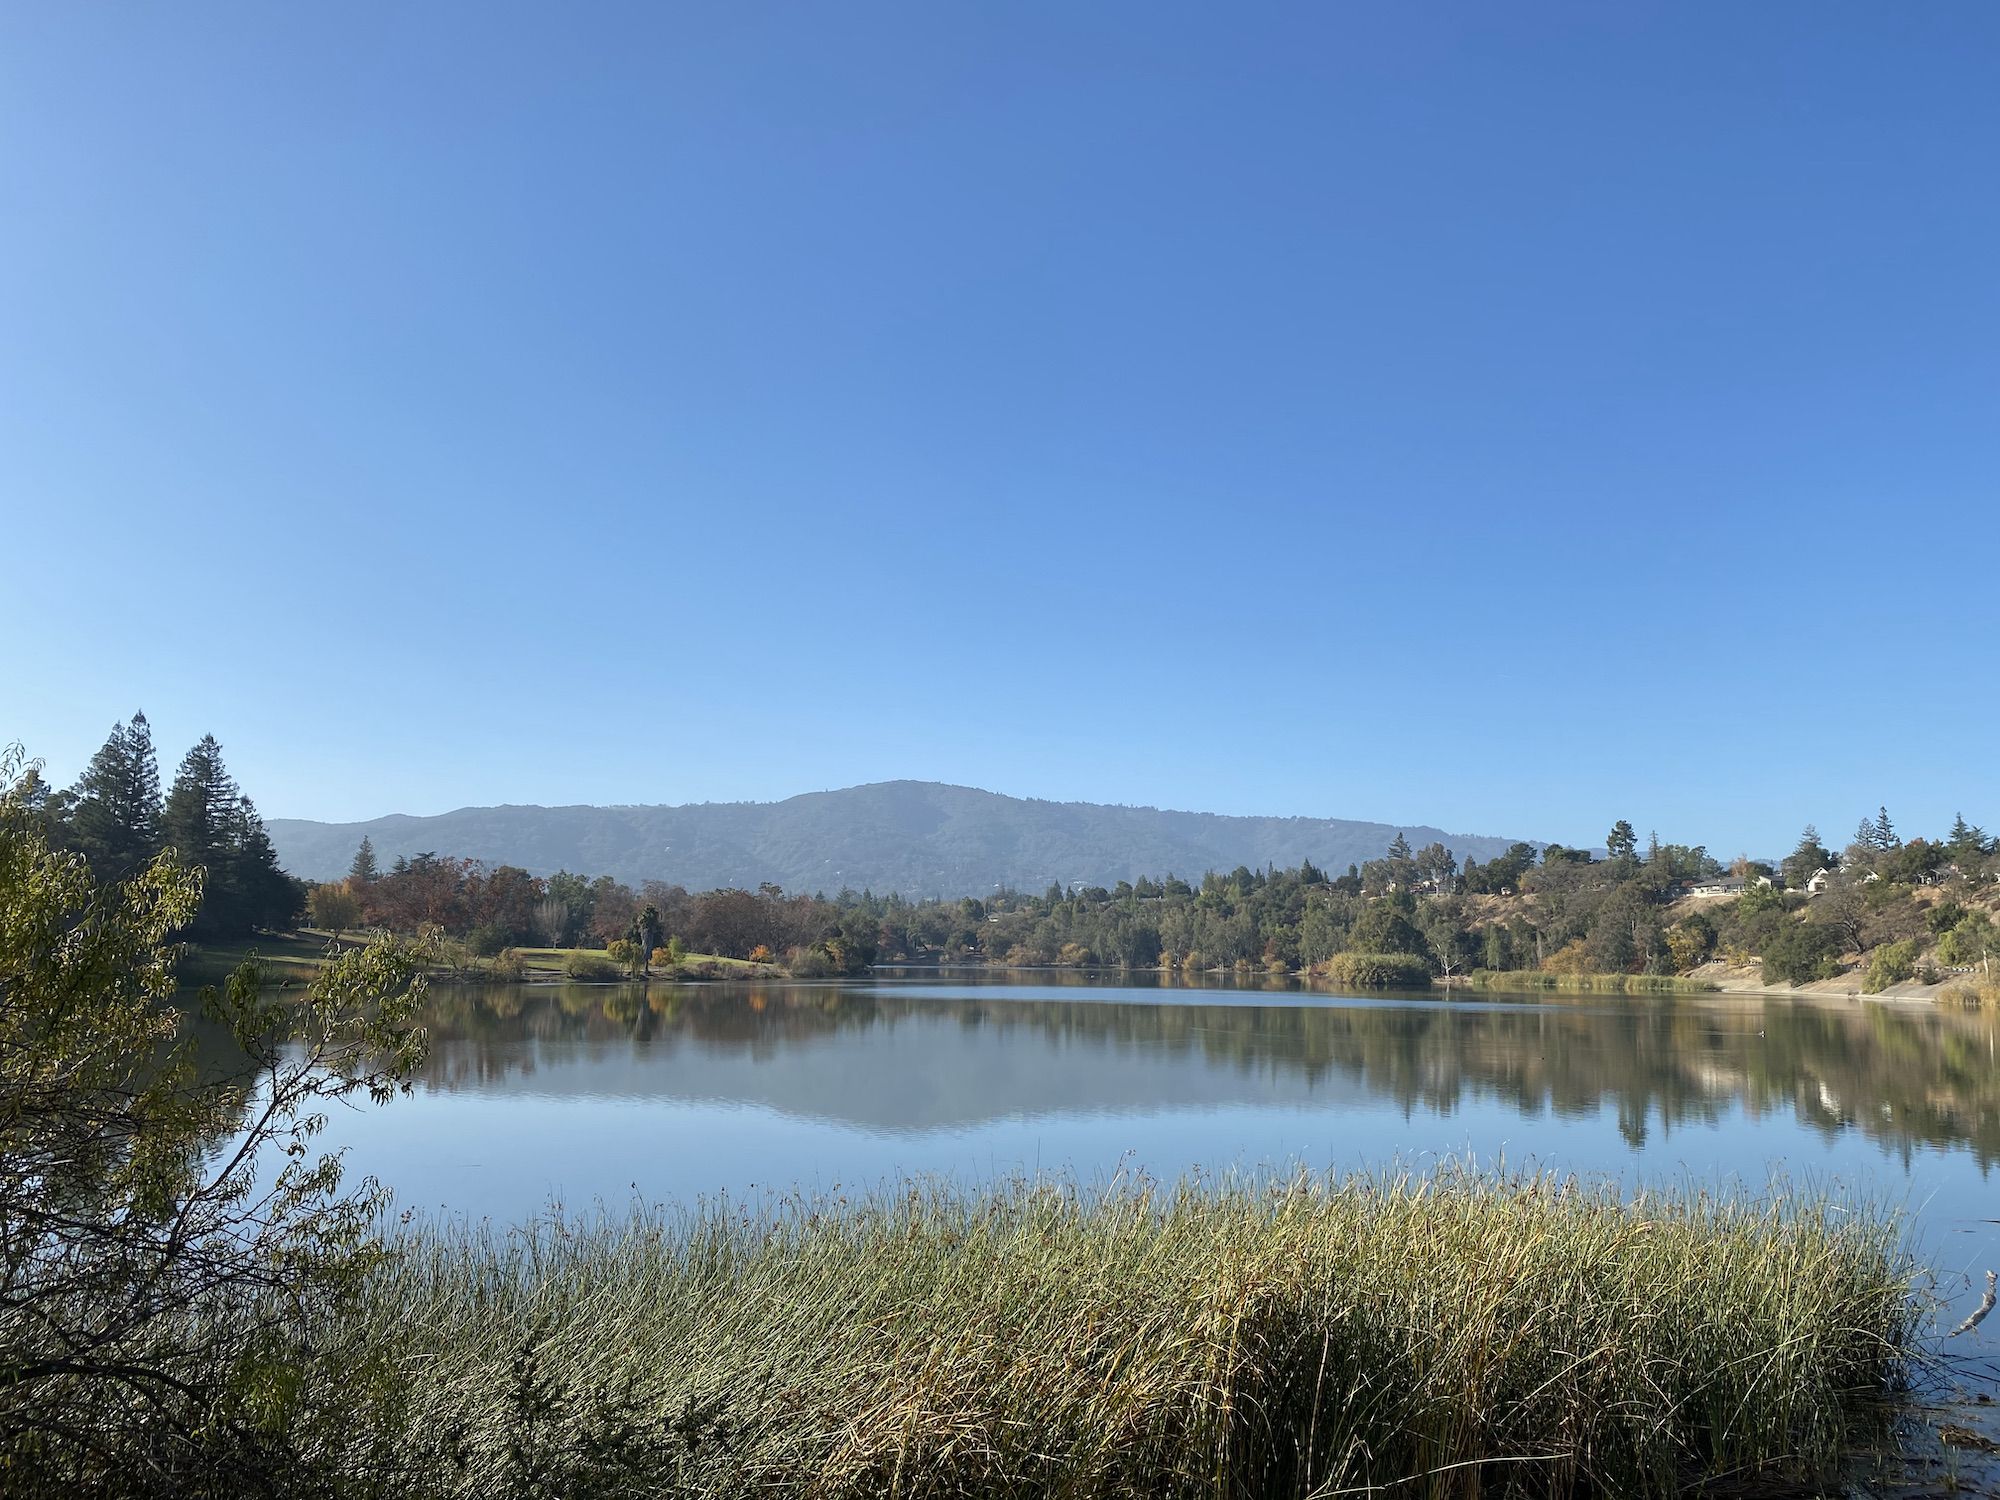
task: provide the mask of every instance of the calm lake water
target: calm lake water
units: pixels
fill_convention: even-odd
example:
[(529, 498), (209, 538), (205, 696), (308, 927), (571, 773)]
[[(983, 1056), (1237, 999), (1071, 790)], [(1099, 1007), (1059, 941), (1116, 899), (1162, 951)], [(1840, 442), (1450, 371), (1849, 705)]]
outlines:
[(915, 1172), (972, 1182), (1018, 1173), (1067, 1173), (1089, 1182), (1126, 1168), (1169, 1178), (1188, 1170), (1421, 1167), (1447, 1156), (1608, 1176), (1637, 1184), (1838, 1183), (1909, 1209), (1915, 1244), (1954, 1303), (1970, 1308), (1985, 1267), (2000, 1267), (2000, 1056), (1996, 1018), (1917, 1007), (1719, 997), (1407, 998), (1084, 981), (928, 973), (850, 983), (436, 990), (430, 1023), (435, 1050), (414, 1097), (337, 1117), (329, 1135), (350, 1148), (351, 1170), (380, 1177), (408, 1210), (519, 1222), (559, 1201), (570, 1209), (802, 1189), (867, 1188)]

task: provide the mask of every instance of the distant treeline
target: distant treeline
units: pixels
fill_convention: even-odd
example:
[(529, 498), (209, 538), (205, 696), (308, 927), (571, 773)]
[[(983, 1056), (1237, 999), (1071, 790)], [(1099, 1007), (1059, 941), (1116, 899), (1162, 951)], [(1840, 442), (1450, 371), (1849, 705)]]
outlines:
[(1335, 876), (1310, 864), (1075, 888), (997, 892), (985, 899), (917, 900), (844, 890), (833, 896), (789, 894), (774, 886), (698, 893), (657, 881), (638, 886), (563, 872), (542, 879), (518, 868), (422, 854), (381, 871), (365, 839), (347, 880), (315, 888), (311, 907), (321, 926), (445, 932), (485, 955), (516, 946), (599, 946), (634, 955), (689, 952), (789, 962), (797, 972), (850, 972), (873, 961), (940, 962), (1310, 972), (1343, 984), (1410, 984), (1474, 971), (1675, 976), (1718, 956), (1761, 961), (1770, 980), (1801, 983), (1865, 962), (1871, 988), (1919, 975), (1927, 964), (1986, 965), (1997, 948), (1990, 906), (2000, 859), (1985, 832), (1959, 819), (1945, 838), (1901, 840), (1883, 810), (1838, 854), (1811, 827), (1778, 867), (1738, 860), (1728, 871), (1702, 847), (1640, 841), (1623, 819), (1607, 834), (1606, 853), (1519, 844), (1482, 867), (1437, 844), (1415, 850), (1399, 835), (1382, 856)]

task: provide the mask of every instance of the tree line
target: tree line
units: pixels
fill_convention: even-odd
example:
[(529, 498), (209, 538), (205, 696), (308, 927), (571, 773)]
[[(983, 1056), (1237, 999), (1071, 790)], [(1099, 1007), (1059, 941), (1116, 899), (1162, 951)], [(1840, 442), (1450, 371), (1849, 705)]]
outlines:
[(38, 824), (52, 850), (82, 855), (96, 884), (105, 886), (134, 877), (167, 854), (183, 867), (202, 872), (200, 901), (181, 934), (201, 941), (244, 937), (258, 929), (282, 930), (295, 926), (304, 911), (306, 887), (281, 869), (261, 816), (226, 769), (218, 742), (207, 734), (186, 752), (164, 794), (150, 724), (140, 711), (114, 727), (74, 785), (64, 790), (50, 787), (35, 767), (28, 770), (18, 795), (21, 806)]
[[(1943, 839), (1900, 839), (1884, 809), (1838, 854), (1811, 827), (1777, 866), (1739, 859), (1726, 868), (1703, 847), (1640, 839), (1628, 819), (1613, 824), (1602, 851), (1519, 843), (1483, 866), (1436, 843), (1417, 850), (1399, 833), (1382, 855), (1335, 876), (1311, 864), (1070, 888), (1055, 883), (1039, 894), (1004, 889), (984, 898), (914, 900), (864, 891), (804, 896), (772, 886), (693, 893), (669, 882), (626, 883), (562, 871), (548, 877), (425, 852), (382, 870), (365, 839), (347, 879), (314, 889), (311, 908), (321, 926), (445, 932), (485, 955), (524, 945), (605, 947), (624, 961), (695, 953), (788, 963), (796, 973), (846, 973), (879, 961), (1319, 973), (1351, 984), (1419, 982), (1476, 971), (1557, 975), (1681, 975), (1716, 957), (1762, 963), (1768, 978), (1793, 983), (1832, 975), (1850, 955), (1884, 985), (1914, 975), (1925, 961), (1987, 965), (1996, 951), (1991, 899), (2000, 866), (1993, 839), (1960, 817)], [(1734, 900), (1689, 903), (1703, 885)]]

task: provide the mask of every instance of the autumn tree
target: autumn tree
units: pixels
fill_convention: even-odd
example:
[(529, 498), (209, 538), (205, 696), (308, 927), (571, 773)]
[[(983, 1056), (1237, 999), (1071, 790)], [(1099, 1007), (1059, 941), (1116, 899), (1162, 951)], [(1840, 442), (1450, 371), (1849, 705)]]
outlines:
[(308, 913), (314, 926), (338, 934), (359, 924), (361, 909), (360, 902), (347, 884), (335, 882), (315, 886), (308, 895)]

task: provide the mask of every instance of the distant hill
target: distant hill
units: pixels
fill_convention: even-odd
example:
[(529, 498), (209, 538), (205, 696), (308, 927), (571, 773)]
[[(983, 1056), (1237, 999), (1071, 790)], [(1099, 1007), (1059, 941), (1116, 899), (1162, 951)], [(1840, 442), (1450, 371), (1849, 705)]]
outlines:
[(897, 781), (798, 796), (778, 802), (655, 806), (481, 807), (422, 817), (397, 815), (344, 824), (273, 818), (267, 823), (283, 866), (302, 878), (329, 879), (344, 875), (364, 834), (383, 865), (425, 851), (523, 867), (534, 873), (609, 874), (631, 884), (657, 878), (698, 890), (775, 883), (791, 891), (832, 893), (843, 887), (918, 896), (980, 895), (1002, 886), (1039, 891), (1052, 883), (1098, 885), (1171, 873), (1194, 879), (1209, 869), (1296, 865), (1306, 858), (1334, 873), (1381, 854), (1399, 830), (1417, 847), (1440, 840), (1460, 857), (1485, 861), (1505, 850), (1512, 839), (1446, 833), (1432, 827), (1327, 819), (1228, 816), (1133, 807), (1026, 800), (949, 784)]

